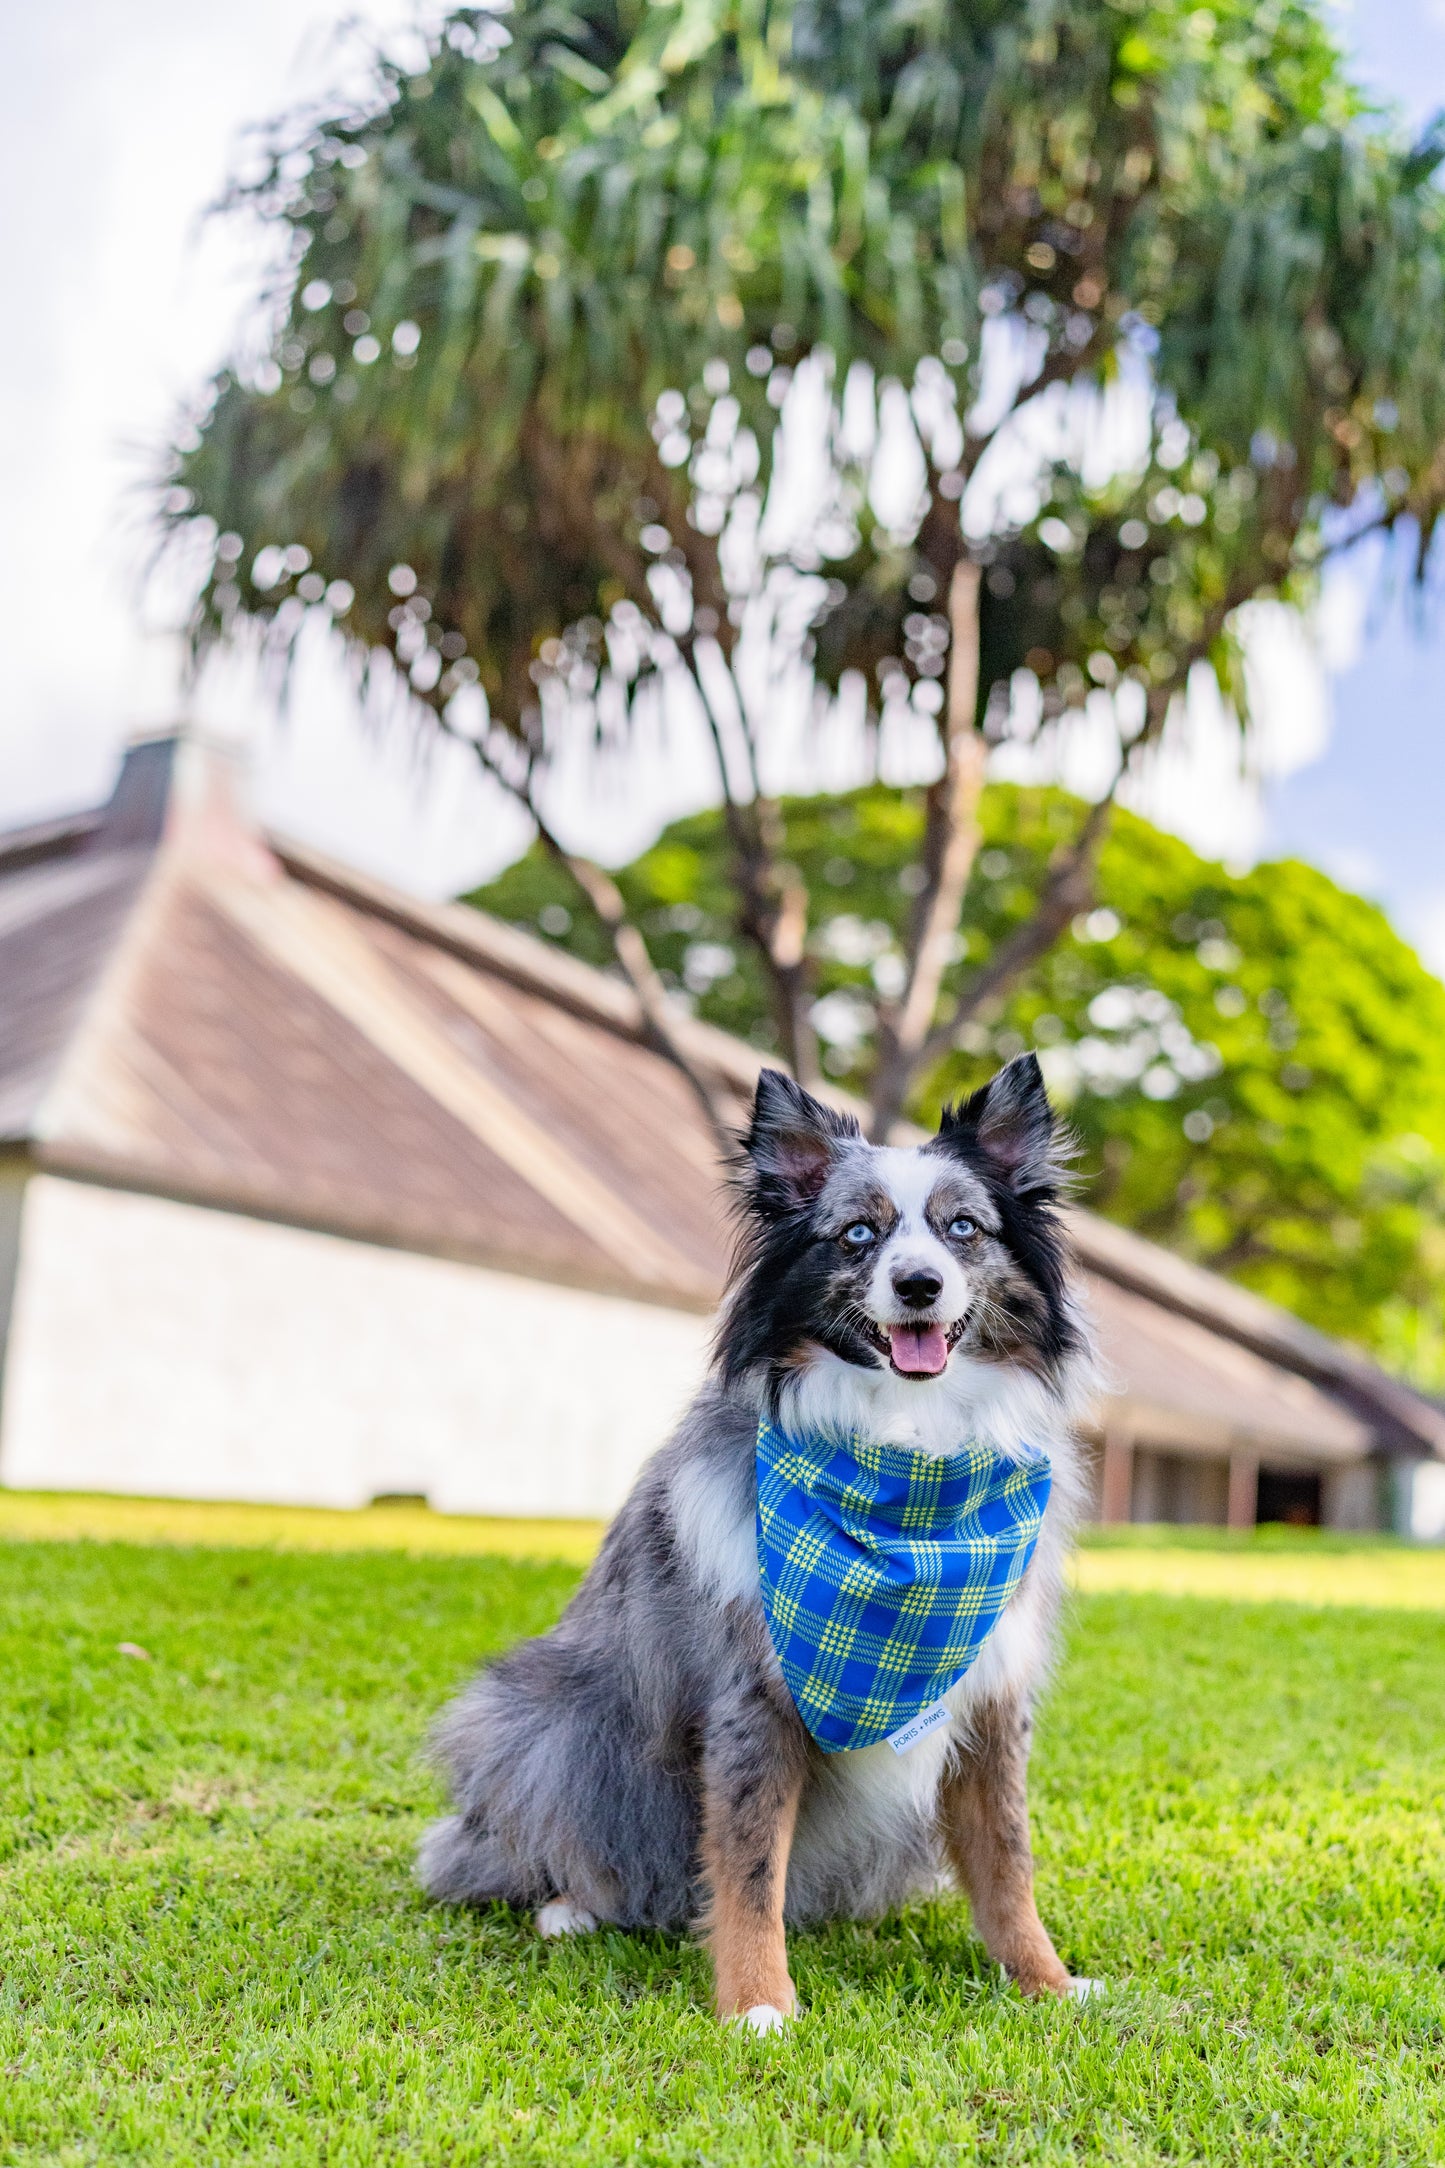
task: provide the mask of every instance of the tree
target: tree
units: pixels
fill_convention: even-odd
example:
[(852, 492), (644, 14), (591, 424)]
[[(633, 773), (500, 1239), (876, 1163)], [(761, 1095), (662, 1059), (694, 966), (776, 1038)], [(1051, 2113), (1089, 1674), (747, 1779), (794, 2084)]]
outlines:
[[(1196, 667), (1211, 668), (1246, 718), (1234, 627), (1247, 600), (1308, 596), (1324, 552), (1367, 524), (1413, 519), (1427, 548), (1445, 489), (1445, 365), (1437, 335), (1445, 262), (1439, 139), (1410, 150), (1363, 108), (1307, 0), (1225, 0), (1212, 10), (1140, 0), (791, 0), (587, 0), (573, 9), (534, 0), (504, 23), (482, 7), (454, 10), (415, 75), (379, 58), (371, 102), (283, 122), (233, 201), (282, 237), (264, 351), (218, 376), (168, 472), (165, 520), (201, 539), (209, 564), (192, 628), (197, 652), (249, 620), (284, 658), (309, 610), (331, 607), (361, 668), (387, 657), (417, 711), (474, 743), (479, 760), (532, 812), (543, 845), (600, 918), (656, 1044), (687, 1069), (653, 957), (612, 876), (566, 847), (548, 815), (548, 763), (577, 734), (621, 732), (662, 679), (686, 678), (716, 749), (736, 929), (760, 960), (780, 1051), (803, 1079), (818, 1071), (813, 898), (789, 852), (769, 765), (771, 705), (746, 693), (747, 646), (810, 666), (822, 691), (862, 685), (873, 721), (891, 707), (934, 718), (937, 747), (896, 986), (876, 995), (869, 1090), (876, 1133), (887, 1135), (923, 1075), (1084, 908), (1116, 788), (1157, 737)], [(985, 759), (1020, 669), (1039, 680), (1046, 728), (1088, 696), (1108, 701), (1120, 748), (1116, 784), (1066, 837), (989, 985), (943, 990), (977, 840)], [(819, 398), (820, 479), (804, 518), (769, 521), (800, 392)], [(880, 413), (917, 463), (911, 502), (883, 516), (873, 469)], [(1102, 472), (1085, 444), (1105, 389), (1123, 387), (1133, 440)], [(1023, 504), (984, 516), (989, 470), (1032, 440)]]
[[(1080, 1136), (1089, 1203), (1125, 1224), (1240, 1280), (1332, 1333), (1365, 1344), (1428, 1387), (1445, 1381), (1445, 994), (1376, 908), (1300, 862), (1268, 863), (1237, 877), (1122, 809), (1100, 851), (1096, 903), (921, 1080), (913, 1106), (923, 1121), (1030, 1045)], [(871, 1073), (876, 991), (900, 982), (910, 904), (904, 876), (917, 861), (926, 815), (921, 793), (874, 789), (783, 803), (786, 848), (818, 902), (819, 1012), (829, 1074), (856, 1089)], [(725, 825), (715, 812), (676, 823), (617, 880), (661, 970), (705, 1019), (771, 1048), (774, 1028), (757, 953), (734, 939)], [(1033, 919), (1054, 851), (1077, 830), (1081, 809), (1061, 792), (991, 784), (982, 795), (980, 843), (963, 909), (968, 938), (945, 967), (944, 998), (953, 1001)], [(605, 931), (575, 903), (564, 873), (535, 850), (469, 900), (601, 964), (608, 957)]]

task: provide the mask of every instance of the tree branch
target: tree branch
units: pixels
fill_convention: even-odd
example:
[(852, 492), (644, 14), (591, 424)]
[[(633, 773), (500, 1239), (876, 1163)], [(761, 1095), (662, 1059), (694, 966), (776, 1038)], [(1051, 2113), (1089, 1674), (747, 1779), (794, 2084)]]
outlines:
[(1074, 842), (1054, 859), (1033, 915), (1005, 938), (984, 965), (965, 982), (946, 1017), (925, 1039), (918, 1055), (917, 1066), (926, 1070), (953, 1049), (962, 1026), (985, 1010), (994, 1010), (1022, 975), (1049, 951), (1075, 916), (1092, 902), (1095, 862), (1112, 813), (1117, 781), (1106, 796), (1091, 807)]
[(736, 1142), (724, 1101), (680, 1045), (668, 993), (641, 934), (630, 916), (624, 896), (612, 876), (594, 862), (565, 848), (541, 813), (532, 790), (530, 766), (525, 782), (507, 773), (484, 742), (454, 729), (438, 706), (431, 709), (442, 732), (469, 746), (481, 765), (527, 812), (548, 855), (566, 871), (608, 934), (617, 963), (638, 1003), (644, 1042), (670, 1062), (684, 1077), (705, 1113), (721, 1153), (730, 1157)]
[(1202, 1261), (1209, 1270), (1227, 1276), (1246, 1264), (1268, 1260), (1285, 1263), (1297, 1267), (1305, 1260), (1281, 1251), (1274, 1245), (1261, 1239), (1256, 1228), (1244, 1224), (1234, 1235), (1228, 1243), (1208, 1253)]
[(972, 477), (985, 453), (1010, 421), (1016, 418), (1022, 410), (1056, 383), (1074, 381), (1081, 377), (1099, 350), (1101, 326), (1097, 326), (1087, 345), (1076, 349), (1054, 348), (1049, 351), (1034, 377), (1017, 385), (1006, 409), (986, 431), (974, 432), (964, 423), (964, 446), (959, 468), (966, 481)]
[[(732, 792), (720, 727), (696, 658), (696, 612), (707, 611), (724, 667), (731, 673), (735, 637), (716, 542), (690, 526), (678, 499), (673, 472), (654, 459), (652, 485), (668, 509), (669, 527), (692, 590), (694, 627), (672, 638), (697, 688), (714, 746), (729, 836), (734, 850), (739, 928), (764, 961), (783, 1057), (802, 1082), (818, 1077), (817, 1041), (809, 1017), (814, 989), (806, 952), (808, 895), (798, 871), (785, 861), (781, 812), (757, 787), (756, 748), (747, 743), (756, 788), (751, 806), (740, 803)], [(534, 819), (545, 848), (572, 873), (613, 938), (614, 953), (636, 991), (654, 1034), (665, 1026), (665, 988), (648, 989), (647, 972), (654, 972), (639, 933), (631, 926), (617, 885), (590, 861), (573, 860), (549, 834), (529, 793), (516, 792)], [(532, 455), (556, 501), (567, 504), (576, 524), (588, 527), (604, 560), (638, 603), (650, 608), (646, 560), (607, 523), (599, 521), (585, 491), (544, 432), (538, 432)]]
[(690, 633), (677, 641), (699, 692), (714, 749), (723, 797), (724, 820), (733, 852), (738, 927), (762, 959), (783, 1055), (797, 1080), (808, 1085), (819, 1076), (817, 1037), (809, 1017), (815, 988), (806, 948), (809, 896), (799, 870), (785, 857), (786, 837), (780, 806), (760, 791), (755, 750), (748, 739), (754, 795), (750, 802), (739, 802), (732, 790), (720, 723), (697, 666), (695, 637)]
[[(948, 690), (942, 730), (944, 771), (927, 793), (921, 864), (924, 878), (904, 945), (905, 985), (899, 1001), (877, 1006), (878, 1054), (871, 1089), (873, 1137), (884, 1141), (901, 1118), (910, 1086), (938, 1033), (931, 1028), (980, 838), (978, 810), (985, 778), (987, 744), (978, 726), (981, 569), (964, 555), (959, 515), (954, 506), (935, 488), (919, 541), (932, 569), (947, 585), (950, 628)], [(1008, 421), (1054, 384), (1078, 377), (1090, 349), (1050, 351), (1033, 377), (1017, 386), (1007, 409), (985, 432), (965, 431), (960, 469), (966, 481)], [(1060, 874), (1060, 894), (1069, 886), (1067, 874)]]
[(1022, 976), (1048, 952), (1074, 918), (1092, 903), (1095, 866), (1120, 788), (1143, 750), (1158, 741), (1175, 694), (1184, 687), (1194, 663), (1206, 655), (1234, 602), (1219, 604), (1167, 683), (1149, 689), (1144, 727), (1125, 749), (1108, 791), (1091, 808), (1071, 846), (1054, 858), (1033, 915), (1005, 938), (985, 964), (965, 982), (945, 1018), (926, 1037), (915, 1060), (917, 1069), (927, 1069), (953, 1049), (962, 1026), (986, 1012), (994, 1012)]
[(944, 772), (926, 793), (922, 856), (924, 883), (915, 904), (905, 950), (906, 982), (897, 1004), (879, 1005), (878, 1054), (872, 1087), (872, 1131), (876, 1140), (885, 1142), (899, 1119), (932, 1021), (944, 976), (950, 962), (963, 899), (979, 840), (978, 809), (985, 777), (987, 744), (976, 726), (979, 682), (979, 566), (961, 557), (953, 569), (949, 589), (950, 655), (943, 730)]

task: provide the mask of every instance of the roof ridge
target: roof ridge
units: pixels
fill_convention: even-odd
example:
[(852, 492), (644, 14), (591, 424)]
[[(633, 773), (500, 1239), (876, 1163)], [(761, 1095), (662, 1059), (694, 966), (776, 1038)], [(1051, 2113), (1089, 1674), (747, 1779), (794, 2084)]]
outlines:
[(161, 851), (172, 741), (152, 740), (127, 751), (106, 804), (15, 832), (0, 840), (0, 941), (6, 946), (4, 982), (0, 987), (0, 1141), (7, 1145), (32, 1144), (43, 1129), (51, 1103), (127, 937)]
[[(292, 838), (267, 830), (266, 841), (287, 872), (464, 959), (485, 964), (525, 991), (536, 991), (634, 1041), (644, 1038), (642, 1010), (634, 993), (601, 970), (470, 904), (426, 901), (409, 896), (376, 877), (358, 871)], [(777, 1059), (718, 1028), (692, 1017), (679, 1016), (672, 1025), (684, 1053), (719, 1078), (751, 1093), (761, 1070)]]
[(29, 860), (72, 849), (105, 852), (141, 848), (153, 851), (160, 843), (170, 794), (174, 755), (182, 737), (174, 728), (143, 733), (125, 744), (110, 792), (102, 802), (0, 831), (0, 871), (12, 873)]

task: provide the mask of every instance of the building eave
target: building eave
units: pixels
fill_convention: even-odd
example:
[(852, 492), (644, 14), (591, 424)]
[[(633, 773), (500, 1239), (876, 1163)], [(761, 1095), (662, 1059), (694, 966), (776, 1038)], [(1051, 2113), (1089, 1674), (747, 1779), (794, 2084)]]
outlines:
[(1445, 1458), (1445, 1412), (1361, 1355), (1258, 1296), (1094, 1214), (1075, 1208), (1068, 1215), (1070, 1236), (1080, 1260), (1090, 1271), (1206, 1327), (1329, 1391), (1371, 1427), (1384, 1447)]

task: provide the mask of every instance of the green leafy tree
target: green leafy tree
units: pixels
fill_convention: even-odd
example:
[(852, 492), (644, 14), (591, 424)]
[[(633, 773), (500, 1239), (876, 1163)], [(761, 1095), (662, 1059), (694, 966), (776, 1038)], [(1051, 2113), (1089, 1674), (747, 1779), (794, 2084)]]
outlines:
[[(1445, 993), (1376, 908), (1300, 862), (1269, 863), (1236, 877), (1124, 810), (1100, 850), (1096, 901), (1005, 995), (975, 1006), (967, 1034), (921, 1080), (911, 1110), (926, 1120), (1010, 1055), (1035, 1046), (1082, 1140), (1089, 1201), (1115, 1218), (1255, 1288), (1327, 1330), (1369, 1345), (1427, 1385), (1445, 1382)], [(814, 895), (825, 1066), (841, 1083), (867, 1085), (877, 997), (902, 979), (912, 881), (926, 816), (921, 793), (877, 789), (783, 803), (786, 846)], [(735, 938), (725, 827), (715, 812), (677, 823), (617, 878), (667, 980), (708, 1020), (770, 1046), (775, 1031), (757, 953)], [(981, 840), (962, 914), (967, 928), (945, 970), (945, 999), (997, 982), (994, 961), (1033, 919), (1054, 851), (1077, 829), (1080, 809), (1061, 792), (991, 784), (981, 799)], [(535, 850), (471, 900), (599, 963), (608, 955), (605, 929), (581, 911), (561, 869)]]
[[(1116, 788), (1154, 741), (1196, 666), (1212, 668), (1244, 719), (1236, 613), (1258, 597), (1308, 598), (1327, 545), (1408, 517), (1427, 548), (1445, 488), (1442, 142), (1407, 147), (1362, 106), (1308, 0), (932, 0), (790, 0), (532, 0), (509, 15), (454, 9), (415, 74), (378, 58), (371, 99), (280, 123), (232, 204), (275, 230), (278, 268), (258, 349), (216, 378), (170, 465), (163, 516), (208, 563), (192, 629), (197, 651), (249, 622), (284, 660), (311, 610), (330, 609), (361, 670), (388, 669), (417, 714), (460, 735), (535, 818), (541, 843), (603, 926), (656, 1043), (687, 1069), (654, 955), (610, 874), (566, 847), (550, 822), (547, 777), (560, 746), (623, 733), (662, 678), (687, 677), (716, 751), (734, 929), (757, 957), (780, 1051), (803, 1078), (819, 1067), (815, 1010), (827, 977), (811, 895), (771, 785), (773, 701), (748, 697), (745, 645), (812, 668), (822, 690), (861, 684), (871, 720), (906, 707), (936, 727), (938, 776), (927, 792), (899, 979), (874, 992), (867, 1091), (881, 1135), (1007, 977), (1027, 971), (1085, 905)], [(1047, 728), (1094, 688), (1110, 697), (1119, 740), (1115, 786), (1064, 835), (989, 988), (945, 990), (974, 854), (985, 760), (1019, 669), (1038, 678)], [(798, 517), (777, 521), (787, 445), (807, 385), (820, 397), (820, 479)], [(1102, 479), (1084, 442), (1106, 388), (1128, 388), (1133, 441)], [(881, 513), (876, 448), (881, 414), (916, 463), (911, 502)], [(989, 480), (1033, 443), (1015, 499), (988, 510)]]

